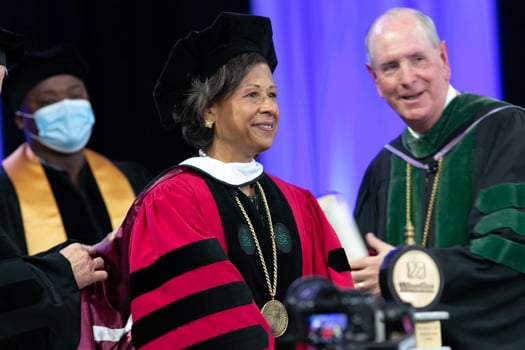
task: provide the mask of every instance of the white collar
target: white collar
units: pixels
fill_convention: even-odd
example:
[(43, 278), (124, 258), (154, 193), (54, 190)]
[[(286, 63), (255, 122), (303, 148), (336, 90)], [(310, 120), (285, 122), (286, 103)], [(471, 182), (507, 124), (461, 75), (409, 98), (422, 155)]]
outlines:
[(449, 84), (449, 87), (447, 93), (445, 104), (443, 108), (443, 110), (445, 109), (452, 100), (453, 99), (460, 94), (453, 86)]
[(204, 153), (200, 151), (201, 156), (188, 158), (179, 164), (182, 165), (193, 167), (198, 169), (212, 177), (220, 181), (233, 186), (241, 186), (253, 182), (263, 174), (263, 168), (262, 164), (254, 160), (247, 163), (237, 163), (239, 162), (226, 163), (207, 156), (203, 156)]

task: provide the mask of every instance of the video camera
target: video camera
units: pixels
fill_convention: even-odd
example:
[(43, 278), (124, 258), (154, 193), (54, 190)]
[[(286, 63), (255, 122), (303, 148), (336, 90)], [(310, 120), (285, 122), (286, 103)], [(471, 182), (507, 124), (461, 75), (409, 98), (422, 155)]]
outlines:
[(329, 280), (319, 277), (309, 277), (296, 280), (289, 288), (284, 301), (290, 320), (290, 327), (286, 341), (306, 345), (307, 349), (336, 350), (362, 350), (375, 349), (388, 350), (392, 349), (401, 350), (415, 349), (415, 341), (413, 331), (413, 310), (409, 304), (394, 302), (386, 302), (378, 296), (353, 290), (340, 290)]

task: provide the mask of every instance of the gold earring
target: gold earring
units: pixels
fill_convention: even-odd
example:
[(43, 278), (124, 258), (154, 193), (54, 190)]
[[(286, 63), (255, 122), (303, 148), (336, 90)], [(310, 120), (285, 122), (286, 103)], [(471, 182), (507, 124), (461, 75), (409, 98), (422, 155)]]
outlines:
[(213, 127), (214, 123), (214, 121), (210, 119), (205, 119), (205, 126), (206, 128), (210, 128), (211, 129)]

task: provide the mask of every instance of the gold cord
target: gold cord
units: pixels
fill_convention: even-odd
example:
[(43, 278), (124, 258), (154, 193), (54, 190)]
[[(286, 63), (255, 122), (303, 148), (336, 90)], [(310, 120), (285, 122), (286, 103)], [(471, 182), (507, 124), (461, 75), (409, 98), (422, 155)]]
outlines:
[[(429, 231), (430, 227), (430, 223), (433, 211), (433, 207), (435, 202), (436, 195), (439, 182), (441, 168), (443, 157), (438, 160), (436, 175), (435, 175), (428, 207), (425, 220), (424, 229), (422, 239), (422, 246), (426, 247), (428, 240)], [(410, 220), (411, 212), (411, 170), (410, 165), (408, 162), (406, 165), (406, 179), (407, 183), (406, 188), (406, 216), (407, 224), (405, 230), (407, 233), (411, 226), (412, 228), (412, 240), (413, 238), (413, 228), (412, 224)], [(409, 234), (406, 234), (407, 244), (409, 239)]]
[(406, 215), (405, 238), (405, 244), (410, 245), (415, 245), (416, 243), (414, 237), (414, 227), (411, 221), (411, 177), (410, 164), (406, 163), (407, 167), (406, 168)]
[(248, 225), (256, 247), (262, 266), (269, 291), (270, 296), (274, 301), (277, 291), (277, 251), (275, 238), (275, 234), (273, 229), (273, 225), (268, 203), (263, 189), (259, 182), (255, 182), (261, 194), (262, 199), (267, 217), (272, 245), (273, 267), (273, 284), (270, 280), (270, 276), (264, 257), (263, 253), (255, 232), (253, 225), (242, 204), (237, 196), (235, 196), (235, 200), (243, 215)]

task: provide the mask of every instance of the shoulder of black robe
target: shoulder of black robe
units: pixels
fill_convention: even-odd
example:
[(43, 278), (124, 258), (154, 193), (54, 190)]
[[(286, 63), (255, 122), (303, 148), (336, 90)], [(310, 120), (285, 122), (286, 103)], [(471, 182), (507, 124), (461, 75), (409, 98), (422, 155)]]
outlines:
[[(525, 328), (525, 318), (523, 312), (525, 305), (525, 273), (471, 253), (466, 247), (458, 246), (451, 249), (432, 249), (433, 254), (444, 271), (444, 292), (435, 309), (450, 311), (450, 319), (442, 323), (442, 334), (444, 343), (453, 349), (504, 350), (525, 349), (525, 338), (522, 333)], [(525, 184), (525, 168), (523, 158), (525, 151), (523, 136), (525, 132), (525, 114), (520, 108), (508, 108), (481, 123), (476, 129), (476, 140), (472, 160), (474, 170), (472, 176), (474, 198), (478, 195), (480, 190), (504, 184)], [(493, 231), (494, 235), (513, 239), (515, 252), (523, 252), (525, 244), (519, 225), (503, 225), (500, 229)], [(482, 213), (476, 209), (471, 211), (469, 226), (473, 227), (481, 219)], [(518, 205), (513, 216), (509, 216), (508, 223), (516, 222), (515, 217), (521, 216), (522, 206)], [(523, 262), (522, 253), (516, 253), (517, 261)], [(501, 189), (499, 197), (510, 196)], [(509, 255), (509, 251), (500, 251), (502, 256)]]
[(23, 55), (24, 49), (24, 41), (22, 36), (6, 29), (0, 28), (0, 65), (5, 65), (10, 62), (13, 62), (19, 59)]
[(0, 167), (0, 226), (10, 238), (11, 243), (18, 247), (22, 254), (26, 253), (26, 245), (24, 231), (19, 203), (17, 195), (13, 185), (9, 178), (5, 172), (3, 167)]
[(20, 255), (18, 251), (4, 231), (0, 228), (0, 268), (2, 272), (0, 276), (0, 349), (74, 349), (78, 345), (80, 333), (80, 294), (69, 263), (61, 254), (52, 254), (42, 257), (28, 257)]
[[(387, 203), (384, 199), (388, 192), (390, 169), (390, 153), (383, 148), (369, 165), (364, 174), (359, 189), (354, 211), (354, 218), (359, 229), (363, 236), (368, 232), (372, 232), (382, 239), (386, 239), (386, 215), (385, 217)], [(396, 140), (400, 140), (399, 136)]]

